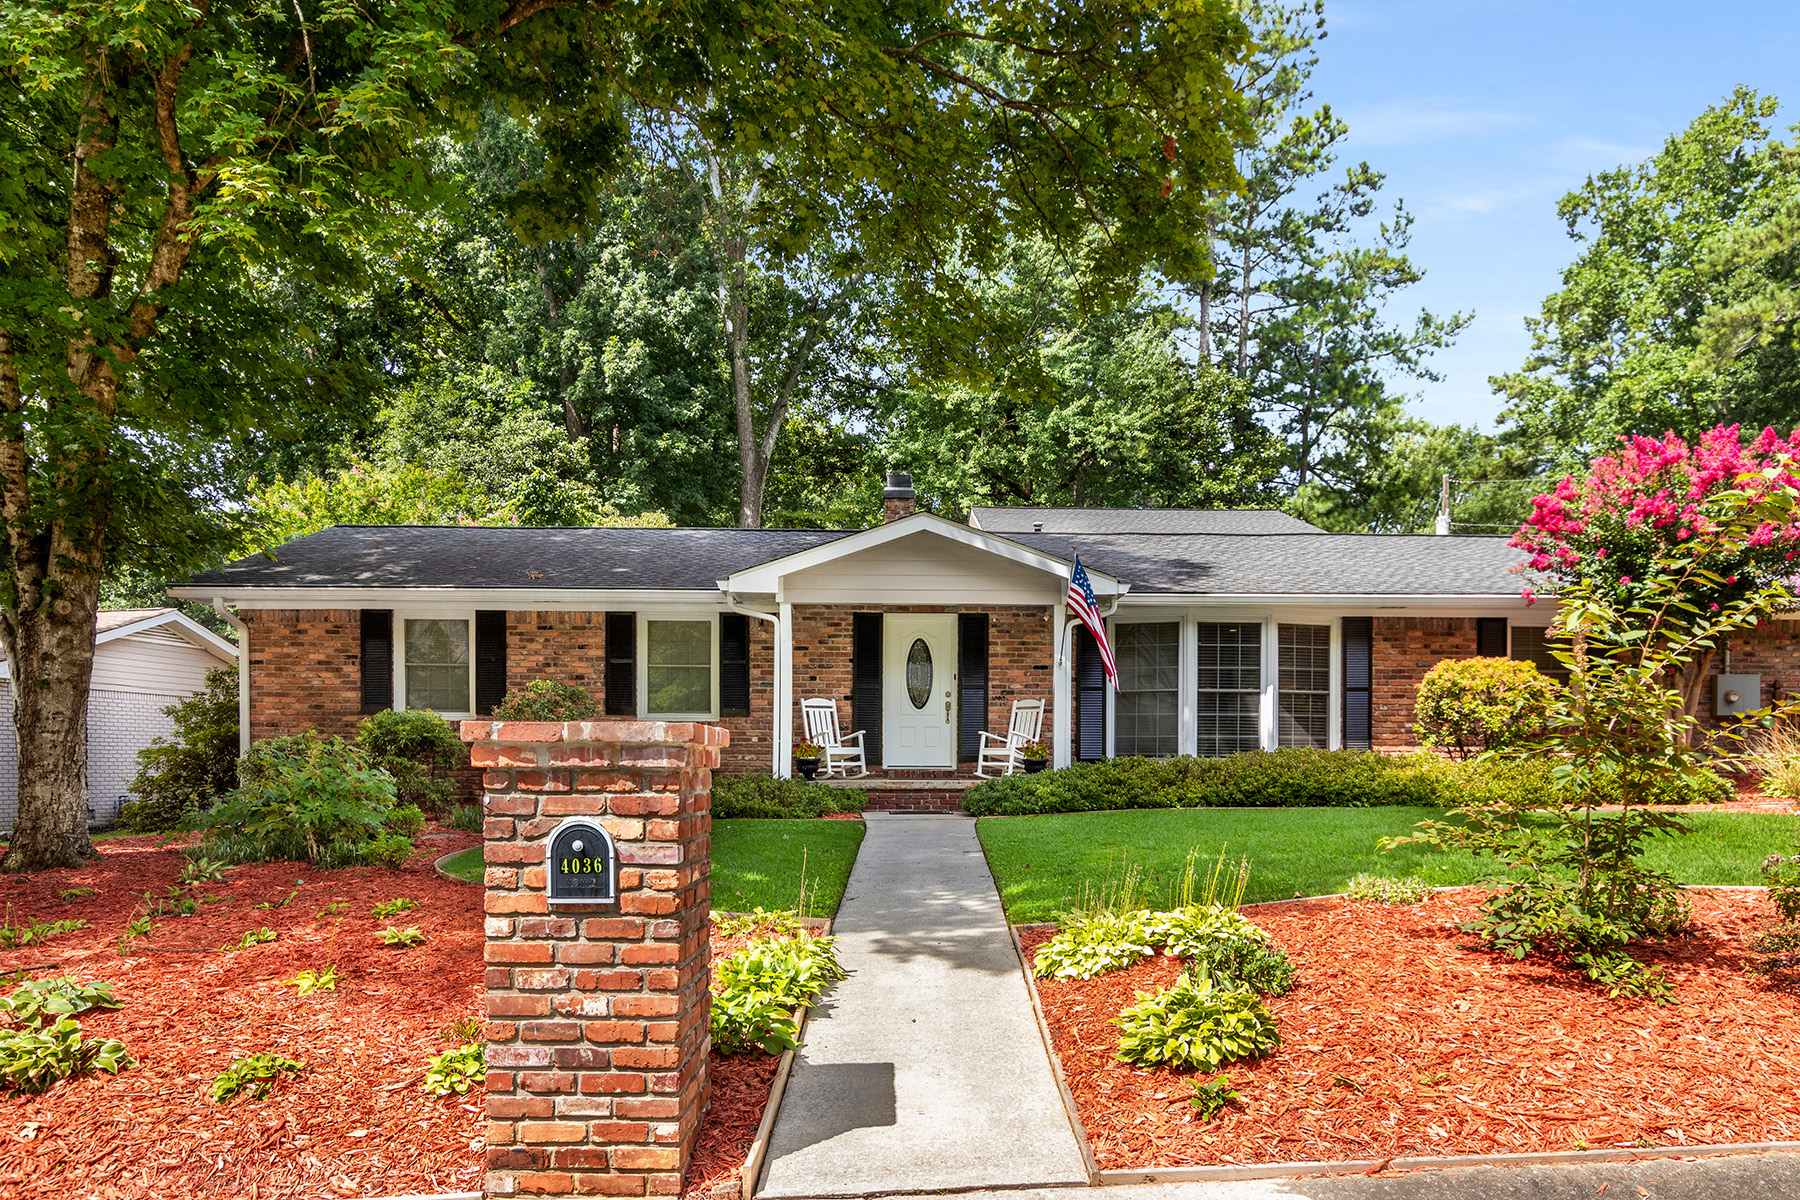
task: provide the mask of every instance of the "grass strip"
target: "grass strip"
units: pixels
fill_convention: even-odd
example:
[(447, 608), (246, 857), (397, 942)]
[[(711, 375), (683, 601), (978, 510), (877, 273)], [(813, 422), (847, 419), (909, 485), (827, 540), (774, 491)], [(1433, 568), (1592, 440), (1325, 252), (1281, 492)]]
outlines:
[[(1011, 923), (1048, 922), (1135, 868), (1147, 903), (1155, 908), (1170, 905), (1190, 849), (1208, 864), (1223, 850), (1231, 860), (1245, 854), (1252, 860), (1246, 903), (1339, 892), (1360, 872), (1393, 877), (1416, 876), (1434, 887), (1476, 883), (1493, 874), (1496, 864), (1463, 853), (1406, 846), (1383, 855), (1376, 850), (1378, 838), (1408, 833), (1416, 822), (1443, 815), (1436, 809), (1405, 807), (1368, 809), (1224, 809), (1156, 810), (984, 818), (976, 826)], [(1683, 817), (1695, 828), (1691, 836), (1659, 838), (1649, 846), (1648, 863), (1688, 884), (1759, 884), (1761, 861), (1772, 852), (1793, 853), (1800, 816), (1701, 812)]]

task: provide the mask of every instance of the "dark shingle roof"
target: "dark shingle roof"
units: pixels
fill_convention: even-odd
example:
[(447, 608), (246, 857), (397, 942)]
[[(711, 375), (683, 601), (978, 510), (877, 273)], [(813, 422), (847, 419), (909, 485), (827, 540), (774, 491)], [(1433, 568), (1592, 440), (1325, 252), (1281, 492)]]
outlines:
[(1013, 540), (1046, 554), (1069, 557), (1078, 549), (1084, 564), (1130, 583), (1133, 594), (1158, 593), (1245, 595), (1471, 595), (1518, 594), (1523, 581), (1509, 571), (1523, 556), (1502, 537), (1318, 533), (1258, 535), (1059, 535), (1041, 533), (1007, 535)]
[(795, 530), (457, 527), (453, 526), (336, 526), (283, 545), (272, 556), (257, 554), (195, 577), (189, 587), (253, 587), (681, 589), (716, 591), (716, 582), (730, 573), (846, 536), (846, 531)]
[(1034, 532), (1034, 524), (1042, 522), (1041, 532), (1053, 534), (1132, 534), (1137, 533), (1250, 534), (1322, 532), (1317, 527), (1276, 510), (1221, 510), (1003, 506), (973, 506), (971, 523), (985, 531), (1007, 535)]

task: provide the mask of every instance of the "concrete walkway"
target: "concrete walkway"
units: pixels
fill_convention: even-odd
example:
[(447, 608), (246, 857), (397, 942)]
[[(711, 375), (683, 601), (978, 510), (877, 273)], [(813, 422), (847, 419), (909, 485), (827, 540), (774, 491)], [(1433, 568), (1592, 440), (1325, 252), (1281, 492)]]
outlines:
[(993, 881), (969, 817), (872, 814), (834, 927), (841, 961), (849, 974), (815, 1007), (774, 1125), (758, 1197), (817, 1197), (1086, 1183), (1086, 1171), (1040, 1035)]

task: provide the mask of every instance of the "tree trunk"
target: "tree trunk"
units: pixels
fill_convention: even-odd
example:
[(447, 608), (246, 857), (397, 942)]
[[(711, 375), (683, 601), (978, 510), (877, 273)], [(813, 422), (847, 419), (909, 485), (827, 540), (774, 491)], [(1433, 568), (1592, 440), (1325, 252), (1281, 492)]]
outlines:
[(9, 649), (17, 739), (18, 817), (0, 871), (16, 872), (82, 865), (99, 857), (88, 835), (87, 742), (87, 700), (93, 665), (99, 574), (65, 577), (59, 597), (14, 617)]

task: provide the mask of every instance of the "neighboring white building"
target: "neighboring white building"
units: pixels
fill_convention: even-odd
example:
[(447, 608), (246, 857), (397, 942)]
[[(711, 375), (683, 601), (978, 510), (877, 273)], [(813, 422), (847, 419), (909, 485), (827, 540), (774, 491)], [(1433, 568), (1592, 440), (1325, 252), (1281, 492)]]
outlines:
[[(88, 768), (90, 825), (105, 825), (115, 820), (122, 804), (131, 797), (128, 788), (137, 771), (137, 754), (155, 738), (173, 733), (173, 721), (160, 710), (202, 689), (208, 670), (237, 663), (236, 647), (174, 609), (166, 607), (101, 611), (98, 615), (95, 660), (90, 692)], [(0, 829), (11, 829), (17, 814), (17, 741), (9, 664), (0, 660)]]

